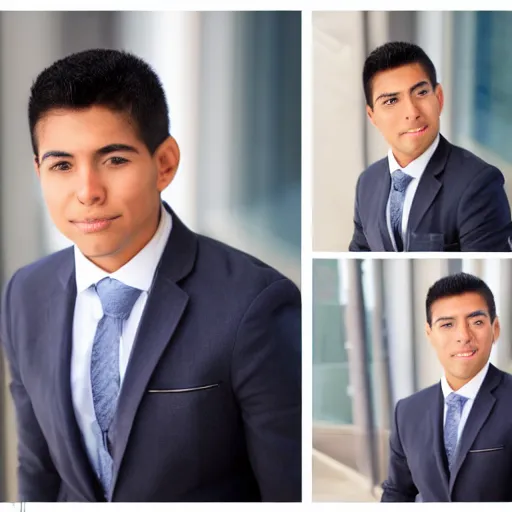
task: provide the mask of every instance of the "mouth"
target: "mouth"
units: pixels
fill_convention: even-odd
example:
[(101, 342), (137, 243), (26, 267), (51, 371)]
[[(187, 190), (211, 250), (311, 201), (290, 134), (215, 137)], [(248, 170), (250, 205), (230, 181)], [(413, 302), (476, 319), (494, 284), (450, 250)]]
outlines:
[(121, 216), (116, 216), (101, 218), (87, 218), (83, 220), (79, 221), (71, 221), (80, 231), (87, 234), (92, 233), (103, 231), (109, 228), (112, 223)]
[(473, 358), (477, 352), (476, 348), (475, 350), (462, 352), (457, 353), (452, 355), (453, 358), (457, 358), (466, 360), (469, 359)]
[(428, 124), (418, 128), (412, 129), (411, 129), (401, 133), (401, 135), (405, 135), (411, 137), (419, 136), (425, 133), (428, 129)]

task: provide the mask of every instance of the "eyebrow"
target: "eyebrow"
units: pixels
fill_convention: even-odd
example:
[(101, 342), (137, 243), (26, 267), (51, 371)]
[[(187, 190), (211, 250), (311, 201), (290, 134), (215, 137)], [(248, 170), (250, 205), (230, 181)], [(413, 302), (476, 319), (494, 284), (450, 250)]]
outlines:
[[(122, 151), (135, 153), (139, 155), (139, 151), (133, 146), (128, 145), (124, 144), (112, 144), (99, 148), (96, 152), (97, 155), (102, 156), (115, 152)], [(41, 164), (45, 159), (53, 157), (67, 158), (71, 158), (74, 156), (72, 154), (65, 152), (56, 150), (52, 150), (45, 153), (41, 159)]]
[[(409, 93), (412, 93), (417, 89), (426, 85), (429, 85), (429, 81), (423, 80), (410, 87), (409, 89)], [(401, 93), (399, 92), (393, 92), (391, 93), (383, 93), (378, 96), (375, 100), (374, 103), (376, 103), (379, 99), (384, 98), (396, 97)]]
[[(488, 313), (483, 310), (476, 310), (466, 316), (466, 319), (482, 316), (489, 317)], [(450, 320), (454, 320), (455, 317), (445, 316), (447, 317), (439, 317), (439, 318), (435, 320), (434, 324), (438, 323), (438, 322)]]

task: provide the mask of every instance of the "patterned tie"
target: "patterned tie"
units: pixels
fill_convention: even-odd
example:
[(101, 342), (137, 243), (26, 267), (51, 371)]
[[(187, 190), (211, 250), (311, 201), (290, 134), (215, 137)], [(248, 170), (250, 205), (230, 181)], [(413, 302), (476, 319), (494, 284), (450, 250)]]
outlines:
[(460, 422), (463, 408), (468, 398), (454, 393), (450, 393), (445, 400), (447, 407), (446, 419), (444, 429), (444, 441), (450, 472), (454, 462), (457, 444), (458, 433), (458, 429)]
[(390, 200), (390, 218), (392, 231), (394, 236), (398, 252), (403, 252), (402, 227), (403, 204), (407, 187), (413, 178), (399, 169), (391, 173), (392, 185)]
[(101, 302), (104, 314), (98, 324), (92, 348), (91, 365), (90, 373), (94, 408), (99, 429), (95, 432), (98, 438), (99, 452), (99, 478), (103, 486), (106, 497), (109, 493), (112, 479), (113, 461), (108, 447), (107, 434), (115, 412), (120, 386), (119, 361), (119, 345), (122, 332), (123, 321), (127, 319), (141, 291), (110, 278), (105, 278), (98, 283), (95, 288)]

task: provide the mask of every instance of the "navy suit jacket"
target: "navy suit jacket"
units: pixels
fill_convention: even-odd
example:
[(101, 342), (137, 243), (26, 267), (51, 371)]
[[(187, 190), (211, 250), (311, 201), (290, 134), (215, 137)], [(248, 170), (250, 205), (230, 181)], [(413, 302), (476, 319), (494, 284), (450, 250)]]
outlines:
[[(449, 251), (510, 252), (509, 240), (512, 236), (511, 212), (504, 188), (504, 177), (498, 169), (488, 164), (470, 152), (448, 142), (444, 137), (440, 135), (440, 141), (419, 182), (411, 208), (404, 245), (406, 251)], [(386, 210), (391, 184), (389, 166), (387, 156), (372, 165), (359, 176), (356, 190), (353, 238), (349, 246), (349, 251), (394, 251), (387, 225)]]
[[(156, 273), (131, 354), (110, 433), (114, 466), (112, 501), (128, 502), (207, 501), (301, 501), (301, 365), (300, 292), (292, 282), (255, 258), (188, 230), (173, 213), (173, 228)], [(17, 415), (19, 446), (19, 500), (24, 501), (105, 501), (100, 485), (91, 467), (73, 410), (70, 385), (70, 360), (72, 344), (72, 324), (76, 294), (73, 248), (67, 248), (17, 271), (6, 287), (1, 308), (2, 340), (11, 370), (11, 389)]]
[(398, 402), (395, 411), (395, 418), (390, 440), (390, 460), (388, 478), (384, 483), (382, 502), (401, 502), (414, 501), (419, 492), (422, 502), (512, 502), (512, 376), (491, 365), (474, 402), (459, 442), (455, 462), (450, 474), (448, 470), (443, 438), (444, 401), (440, 383), (430, 387)]

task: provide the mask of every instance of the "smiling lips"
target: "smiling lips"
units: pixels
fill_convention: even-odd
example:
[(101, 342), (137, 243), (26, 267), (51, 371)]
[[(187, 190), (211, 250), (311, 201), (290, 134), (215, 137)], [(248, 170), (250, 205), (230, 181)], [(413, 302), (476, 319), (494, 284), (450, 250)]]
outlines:
[(452, 355), (452, 357), (464, 359), (467, 359), (472, 357), (476, 354), (477, 350), (475, 348), (475, 350), (457, 353)]
[(71, 221), (75, 226), (84, 233), (93, 233), (105, 230), (111, 225), (113, 221), (119, 217), (118, 216), (104, 218), (86, 219), (82, 221)]
[(424, 125), (424, 126), (417, 128), (411, 129), (401, 133), (401, 135), (416, 136), (423, 134), (427, 129), (428, 127), (428, 125)]

